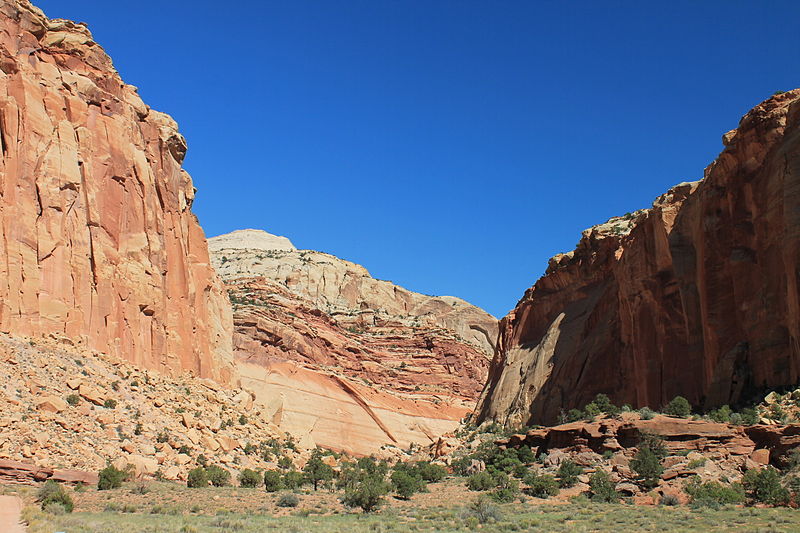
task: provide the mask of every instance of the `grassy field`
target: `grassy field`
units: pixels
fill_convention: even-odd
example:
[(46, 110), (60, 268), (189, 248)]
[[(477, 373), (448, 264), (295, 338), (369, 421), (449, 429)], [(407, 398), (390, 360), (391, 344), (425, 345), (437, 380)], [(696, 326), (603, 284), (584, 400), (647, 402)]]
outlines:
[(146, 489), (132, 485), (116, 490), (99, 492), (94, 489), (73, 493), (77, 509), (71, 514), (56, 516), (39, 511), (33, 502), (34, 489), (22, 490), (23, 498), (32, 504), (24, 511), (32, 533), (112, 533), (145, 532), (157, 533), (242, 532), (348, 533), (425, 531), (460, 532), (477, 530), (487, 532), (526, 531), (603, 532), (643, 531), (708, 532), (800, 532), (800, 512), (786, 508), (751, 508), (693, 509), (689, 507), (660, 507), (619, 504), (598, 504), (583, 500), (558, 505), (542, 504), (541, 500), (529, 499), (522, 503), (492, 505), (478, 512), (469, 505), (479, 497), (451, 482), (430, 485), (430, 493), (416, 495), (409, 502), (389, 498), (380, 512), (366, 515), (345, 509), (339, 504), (335, 494), (324, 492), (299, 494), (300, 502), (297, 508), (280, 508), (276, 504), (280, 494), (267, 494), (263, 490), (231, 488), (190, 489), (169, 483), (150, 484)]

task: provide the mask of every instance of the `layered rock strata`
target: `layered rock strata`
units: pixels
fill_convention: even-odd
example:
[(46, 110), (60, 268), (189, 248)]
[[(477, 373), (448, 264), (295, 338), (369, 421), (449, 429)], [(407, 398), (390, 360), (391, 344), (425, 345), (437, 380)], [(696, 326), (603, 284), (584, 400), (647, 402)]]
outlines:
[(584, 406), (598, 393), (607, 393), (615, 403), (659, 408), (676, 395), (683, 395), (698, 409), (746, 401), (759, 390), (797, 383), (800, 378), (800, 294), (797, 277), (800, 247), (800, 89), (771, 97), (745, 115), (737, 129), (724, 135), (725, 151), (706, 169), (703, 181), (678, 185), (656, 200), (652, 207), (586, 230), (575, 251), (552, 258), (546, 273), (501, 322), (499, 339), (488, 381), (476, 412), (479, 421), (490, 419), (513, 424), (555, 423), (560, 411)]
[(39, 336), (56, 333), (143, 367), (174, 374), (183, 371), (225, 382), (232, 381), (231, 322), (229, 302), (209, 262), (206, 240), (191, 209), (195, 192), (190, 177), (181, 167), (187, 146), (173, 119), (144, 105), (135, 87), (123, 83), (109, 58), (84, 25), (65, 20), (50, 20), (26, 0), (0, 0), (0, 289), (0, 330), (23, 335)]
[(319, 445), (356, 454), (371, 454), (390, 447), (407, 448), (411, 443), (428, 444), (442, 434), (455, 428), (459, 420), (471, 411), (484, 382), (496, 329), (495, 318), (457, 298), (428, 296), (408, 291), (389, 282), (373, 279), (363, 267), (320, 252), (295, 249), (289, 240), (256, 230), (243, 230), (208, 240), (215, 266), (224, 279), (234, 302), (234, 343), (237, 367), (244, 384), (256, 393), (257, 399), (272, 410), (276, 425), (298, 437), (304, 445)]

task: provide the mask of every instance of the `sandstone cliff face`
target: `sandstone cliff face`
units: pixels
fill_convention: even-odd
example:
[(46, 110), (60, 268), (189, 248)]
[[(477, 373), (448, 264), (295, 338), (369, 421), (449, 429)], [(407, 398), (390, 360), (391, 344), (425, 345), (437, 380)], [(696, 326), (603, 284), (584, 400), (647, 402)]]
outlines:
[(725, 150), (706, 171), (702, 182), (677, 185), (647, 209), (585, 231), (575, 251), (553, 258), (546, 273), (501, 322), (499, 339), (489, 378), (476, 412), (479, 420), (491, 419), (512, 423), (553, 423), (561, 410), (583, 406), (598, 393), (606, 393), (618, 404), (659, 407), (680, 393), (698, 408), (740, 402), (758, 389), (797, 383), (800, 373), (800, 293), (797, 288), (800, 245), (800, 89), (773, 97), (748, 112), (736, 130), (724, 135)]
[(455, 428), (459, 420), (471, 411), (485, 381), (497, 322), (491, 315), (454, 297), (428, 297), (371, 277), (363, 267), (320, 252), (296, 249), (287, 239), (252, 229), (209, 239), (213, 263), (223, 277), (234, 301), (234, 344), (237, 367), (244, 385), (255, 392), (258, 401), (270, 407), (275, 424), (299, 438), (302, 446), (319, 445), (358, 454), (376, 453), (385, 445), (407, 448), (410, 443), (429, 444), (438, 436)]
[(192, 371), (197, 375), (228, 382), (232, 378), (231, 323), (229, 303), (209, 261), (205, 237), (190, 209), (194, 195), (191, 179), (181, 166), (187, 145), (172, 119), (145, 106), (134, 87), (123, 83), (109, 58), (83, 25), (63, 20), (49, 20), (26, 0), (0, 0), (0, 277), (0, 330), (34, 336), (56, 334), (77, 340), (92, 348), (162, 372)]

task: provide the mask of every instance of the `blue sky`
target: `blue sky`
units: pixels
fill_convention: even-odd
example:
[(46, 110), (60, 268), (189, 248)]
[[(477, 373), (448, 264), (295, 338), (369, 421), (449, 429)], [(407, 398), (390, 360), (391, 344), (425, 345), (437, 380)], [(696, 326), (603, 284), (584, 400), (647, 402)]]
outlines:
[(457, 295), (502, 317), (543, 272), (551, 255), (574, 248), (582, 229), (644, 206), (675, 183), (697, 179), (722, 148), (720, 139), (747, 110), (776, 91), (800, 87), (800, 3), (724, 1), (617, 2), (449, 1), (174, 1), (98, 2), (94, 0), (34, 0), (50, 16), (85, 21), (127, 82), (137, 86), (147, 104), (176, 118), (190, 145), (185, 165), (199, 190), (194, 208), (208, 237), (241, 228), (258, 228), (290, 237), (298, 247), (321, 250), (365, 265), (373, 275), (424, 293)]

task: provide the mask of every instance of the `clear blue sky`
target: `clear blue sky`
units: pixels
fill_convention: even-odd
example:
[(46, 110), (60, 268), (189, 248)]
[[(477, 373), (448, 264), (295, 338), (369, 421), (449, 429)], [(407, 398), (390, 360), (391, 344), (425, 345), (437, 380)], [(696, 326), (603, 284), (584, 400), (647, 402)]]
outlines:
[(800, 2), (686, 1), (653, 2), (415, 1), (173, 1), (99, 2), (95, 0), (34, 0), (50, 16), (86, 21), (127, 82), (138, 86), (146, 103), (175, 117), (190, 145), (185, 165), (199, 189), (194, 208), (208, 236), (243, 228), (258, 228), (290, 237), (298, 247), (321, 250), (365, 265), (373, 275), (424, 293), (457, 295), (502, 317), (545, 270), (548, 257), (573, 248), (584, 228), (647, 205), (674, 183), (696, 179), (722, 148), (720, 139), (748, 109), (775, 92), (800, 86)]

